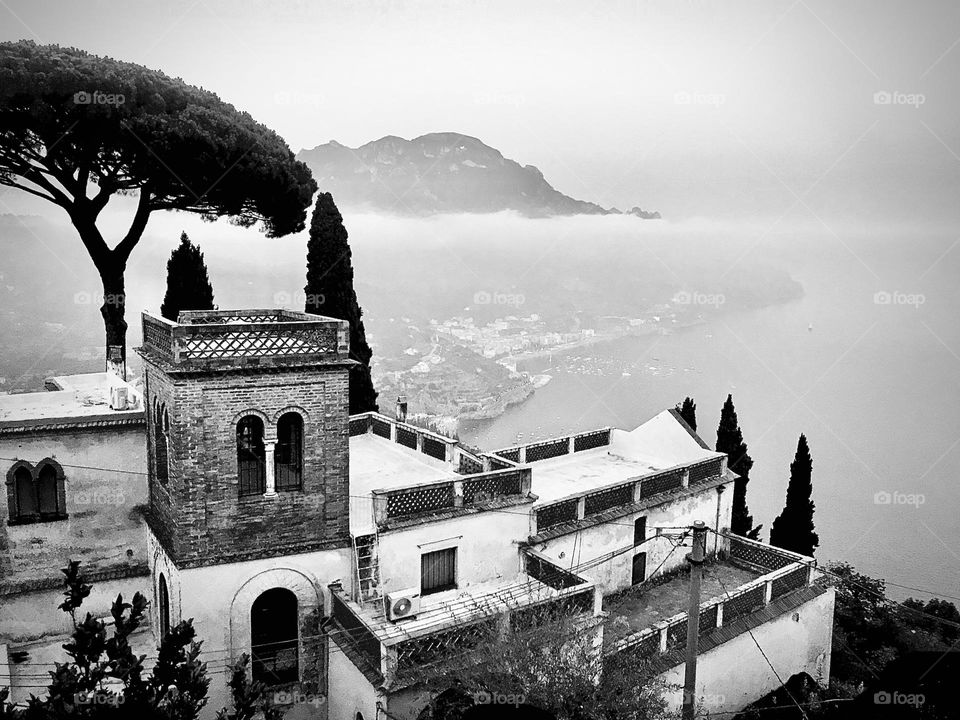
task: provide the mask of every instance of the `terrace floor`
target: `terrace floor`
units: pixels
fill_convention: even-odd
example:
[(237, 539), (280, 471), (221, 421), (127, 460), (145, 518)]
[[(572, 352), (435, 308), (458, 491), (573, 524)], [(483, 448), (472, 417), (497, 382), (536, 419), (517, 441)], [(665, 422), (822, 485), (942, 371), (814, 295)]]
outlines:
[(454, 475), (453, 468), (447, 463), (379, 436), (373, 433), (364, 433), (350, 438), (349, 444), (350, 460), (349, 480), (350, 484), (350, 518), (351, 534), (361, 535), (373, 533), (373, 512), (371, 491), (394, 488), (448, 479)]
[[(646, 588), (637, 588), (604, 600), (603, 609), (610, 614), (604, 627), (604, 643), (608, 645), (628, 635), (642, 630), (687, 610), (689, 602), (689, 574), (684, 572), (661, 584)], [(760, 577), (759, 573), (734, 565), (727, 561), (717, 561), (703, 566), (701, 586), (701, 603), (716, 597), (722, 597), (726, 592), (733, 593), (736, 588)]]

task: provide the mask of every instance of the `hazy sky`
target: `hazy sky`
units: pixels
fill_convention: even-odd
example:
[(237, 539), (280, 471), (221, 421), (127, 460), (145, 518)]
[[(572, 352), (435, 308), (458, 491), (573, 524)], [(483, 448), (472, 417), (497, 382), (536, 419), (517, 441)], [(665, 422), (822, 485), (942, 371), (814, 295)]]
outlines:
[(295, 151), (334, 139), (352, 146), (389, 134), (411, 137), (431, 131), (456, 131), (475, 136), (522, 163), (536, 164), (559, 190), (601, 204), (659, 209), (669, 217), (836, 218), (948, 224), (960, 221), (960, 129), (956, 81), (960, 75), (960, 3), (811, 0), (616, 2), (473, 2), (197, 0), (185, 2), (0, 0), (0, 39), (32, 38), (39, 42), (69, 45), (154, 67), (215, 92), (281, 133)]

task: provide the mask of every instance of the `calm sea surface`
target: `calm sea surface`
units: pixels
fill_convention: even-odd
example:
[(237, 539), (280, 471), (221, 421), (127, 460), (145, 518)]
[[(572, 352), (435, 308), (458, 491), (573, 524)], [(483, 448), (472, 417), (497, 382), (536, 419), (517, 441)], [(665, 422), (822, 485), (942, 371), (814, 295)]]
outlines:
[[(461, 437), (470, 443), (491, 448), (542, 437), (607, 425), (631, 428), (690, 394), (695, 397), (700, 434), (712, 445), (723, 399), (732, 392), (743, 432), (755, 462), (747, 500), (756, 522), (764, 523), (763, 539), (782, 506), (798, 435), (806, 432), (814, 459), (815, 522), (821, 538), (819, 560), (846, 560), (862, 571), (897, 584), (930, 589), (943, 596), (960, 597), (960, 312), (958, 259), (948, 243), (903, 238), (901, 244), (822, 240), (792, 260), (790, 273), (804, 284), (804, 298), (787, 304), (737, 313), (707, 315), (707, 323), (668, 335), (625, 339), (553, 358), (552, 381), (527, 401), (497, 419), (461, 426)], [(893, 597), (921, 594), (890, 586)], [(896, 248), (916, 248), (906, 261)]]

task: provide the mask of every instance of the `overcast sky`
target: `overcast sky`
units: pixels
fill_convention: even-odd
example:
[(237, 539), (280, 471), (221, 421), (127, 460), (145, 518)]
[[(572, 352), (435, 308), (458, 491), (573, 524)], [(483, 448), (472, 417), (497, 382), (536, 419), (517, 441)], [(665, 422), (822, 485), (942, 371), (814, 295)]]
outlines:
[(1, 0), (0, 39), (32, 38), (144, 64), (211, 90), (281, 133), (295, 151), (334, 139), (352, 147), (388, 134), (410, 137), (433, 131), (456, 131), (477, 137), (522, 163), (537, 165), (557, 189), (579, 198), (622, 207), (638, 204), (673, 217), (821, 217), (949, 224), (959, 220), (960, 132), (957, 80), (960, 76), (960, 3), (811, 0), (616, 2), (476, 2), (196, 0), (186, 2)]

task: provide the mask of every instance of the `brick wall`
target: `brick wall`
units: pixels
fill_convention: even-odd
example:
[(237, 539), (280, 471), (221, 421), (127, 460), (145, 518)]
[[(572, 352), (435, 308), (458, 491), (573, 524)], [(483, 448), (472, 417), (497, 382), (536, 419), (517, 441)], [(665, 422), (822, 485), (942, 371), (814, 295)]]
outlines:
[[(153, 412), (148, 412), (148, 435), (150, 486), (150, 523), (160, 543), (179, 567), (193, 567), (304, 552), (349, 545), (348, 488), (348, 371), (346, 366), (326, 366), (171, 375), (145, 359), (147, 406), (152, 411), (155, 398), (166, 405), (170, 420), (168, 448), (170, 480), (164, 485), (156, 480)], [(240, 496), (237, 476), (236, 423), (243, 415), (255, 414), (264, 419), (266, 439), (275, 436), (277, 418), (291, 408), (304, 415), (304, 466), (302, 490), (279, 492), (278, 497)]]

